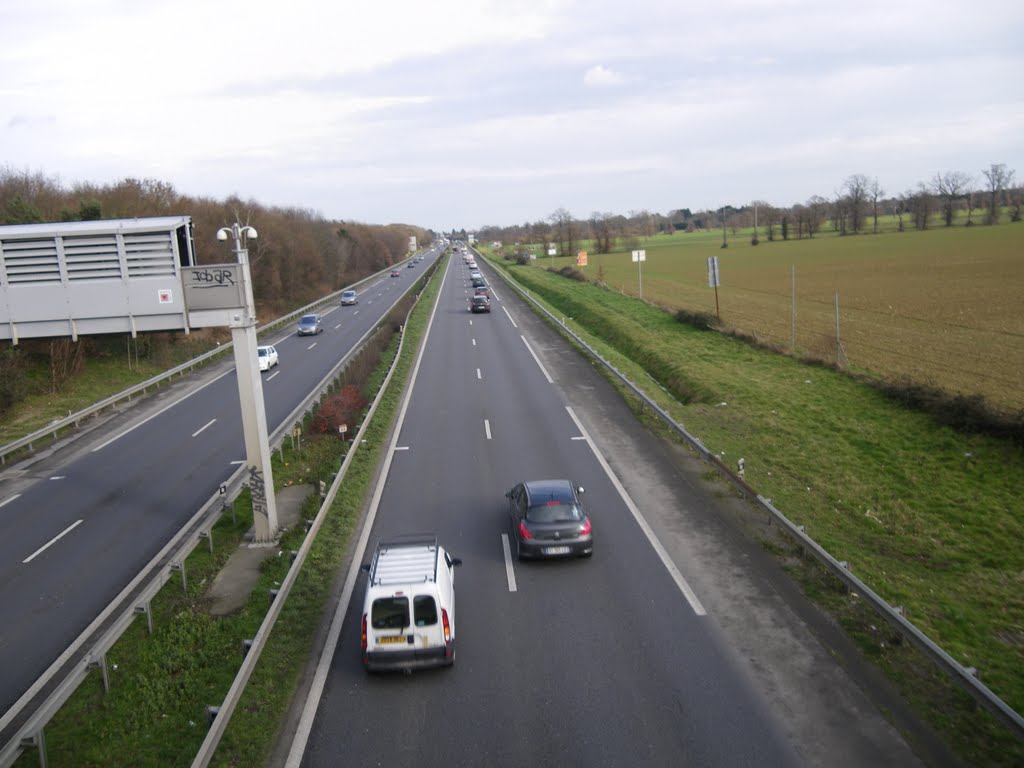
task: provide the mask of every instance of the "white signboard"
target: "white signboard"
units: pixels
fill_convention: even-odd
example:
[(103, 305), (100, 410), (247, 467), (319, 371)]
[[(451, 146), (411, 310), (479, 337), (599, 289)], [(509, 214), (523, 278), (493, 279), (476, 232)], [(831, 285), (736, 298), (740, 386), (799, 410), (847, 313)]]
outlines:
[(549, 248), (547, 252), (549, 256), (555, 256), (557, 251), (558, 250), (554, 247), (549, 247)]
[(644, 262), (646, 259), (646, 254), (645, 250), (632, 250), (632, 262)]
[(720, 284), (718, 257), (714, 256), (708, 258), (708, 263), (709, 287), (717, 288)]

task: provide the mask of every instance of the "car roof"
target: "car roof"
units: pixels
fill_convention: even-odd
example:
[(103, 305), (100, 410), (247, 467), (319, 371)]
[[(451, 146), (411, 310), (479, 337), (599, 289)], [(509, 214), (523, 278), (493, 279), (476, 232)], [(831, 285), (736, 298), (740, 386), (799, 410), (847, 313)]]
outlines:
[(557, 501), (571, 503), (576, 501), (575, 495), (572, 485), (568, 480), (560, 479), (550, 479), (548, 480), (537, 480), (524, 482), (525, 486), (532, 502), (545, 501)]

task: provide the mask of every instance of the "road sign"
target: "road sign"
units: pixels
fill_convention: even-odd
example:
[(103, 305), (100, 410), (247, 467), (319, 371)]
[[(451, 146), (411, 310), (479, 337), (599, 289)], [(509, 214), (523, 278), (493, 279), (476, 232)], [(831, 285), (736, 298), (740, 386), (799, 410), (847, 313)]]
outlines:
[(577, 252), (576, 265), (579, 266), (588, 266), (588, 253), (582, 250)]
[(720, 283), (718, 260), (717, 256), (708, 257), (708, 263), (709, 287), (718, 288)]
[(557, 249), (554, 247), (549, 247), (547, 253), (548, 255), (552, 257), (556, 255)]
[(644, 262), (646, 259), (646, 254), (645, 250), (632, 250), (632, 262)]

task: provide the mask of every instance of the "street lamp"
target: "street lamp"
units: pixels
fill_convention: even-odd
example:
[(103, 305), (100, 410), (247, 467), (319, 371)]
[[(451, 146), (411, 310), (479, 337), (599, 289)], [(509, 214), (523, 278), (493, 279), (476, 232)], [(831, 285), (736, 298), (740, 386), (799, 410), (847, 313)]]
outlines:
[(243, 239), (258, 237), (255, 227), (236, 224), (219, 229), (216, 235), (218, 240), (224, 242), (232, 237), (245, 304), (244, 312), (232, 318), (231, 329), (246, 451), (247, 479), (251, 492), (256, 543), (272, 544), (277, 536), (278, 528), (268, 434), (262, 386), (258, 365), (256, 325), (256, 317), (247, 249), (243, 246)]

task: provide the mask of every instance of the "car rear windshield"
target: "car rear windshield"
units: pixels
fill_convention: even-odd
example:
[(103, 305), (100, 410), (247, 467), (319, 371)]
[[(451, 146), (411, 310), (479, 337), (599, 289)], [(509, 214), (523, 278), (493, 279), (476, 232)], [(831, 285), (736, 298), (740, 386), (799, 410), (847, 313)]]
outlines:
[(316, 315), (308, 315), (301, 318), (300, 323), (303, 324), (315, 324), (317, 319)]
[(409, 625), (409, 603), (407, 597), (387, 597), (374, 600), (371, 615), (371, 624), (374, 629), (401, 629)]
[(527, 511), (526, 518), (528, 522), (539, 523), (574, 522), (583, 520), (583, 512), (574, 504), (569, 504), (554, 501), (530, 507)]
[(429, 626), (437, 624), (437, 612), (435, 600), (432, 596), (426, 595), (422, 595), (414, 597), (414, 622), (417, 627)]

